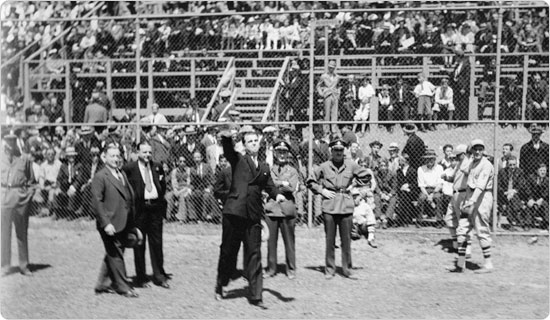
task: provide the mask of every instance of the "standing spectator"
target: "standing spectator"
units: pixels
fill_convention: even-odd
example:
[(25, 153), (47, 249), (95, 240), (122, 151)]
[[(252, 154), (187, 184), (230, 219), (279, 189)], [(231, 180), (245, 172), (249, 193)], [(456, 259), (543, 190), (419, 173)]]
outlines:
[(517, 165), (516, 156), (512, 156), (508, 159), (506, 167), (499, 172), (498, 198), (499, 206), (502, 211), (502, 214), (506, 216), (510, 224), (510, 230), (515, 231), (517, 227), (523, 227), (526, 231), (529, 227), (530, 220), (526, 215), (525, 204), (531, 197), (527, 182), (521, 169)]
[(285, 200), (273, 183), (267, 164), (259, 162), (257, 158), (259, 147), (259, 138), (256, 132), (245, 133), (242, 139), (247, 154), (243, 156), (234, 150), (232, 133), (228, 131), (221, 132), (224, 154), (231, 165), (232, 171), (232, 181), (229, 194), (223, 209), (222, 230), (222, 243), (220, 247), (220, 253), (215, 291), (215, 296), (218, 301), (224, 298), (224, 287), (228, 285), (229, 281), (235, 270), (240, 243), (244, 242), (244, 261), (246, 277), (249, 283), (250, 294), (249, 301), (252, 305), (266, 310), (262, 300), (262, 289), (263, 285), (261, 259), (261, 227), (260, 220), (264, 210), (260, 191), (265, 190), (270, 196), (280, 202)]
[[(419, 84), (414, 88), (414, 93), (418, 100), (417, 117), (416, 115), (417, 120), (425, 120), (432, 121), (432, 101), (435, 89), (436, 89), (432, 83), (428, 81), (426, 76), (422, 73), (418, 73), (418, 78)], [(435, 130), (435, 125), (432, 123), (419, 124), (421, 132), (427, 129)]]
[(108, 111), (101, 103), (98, 92), (94, 92), (91, 99), (90, 103), (86, 107), (84, 115), (84, 123), (92, 124), (95, 123), (106, 123), (108, 120)]
[(1, 209), (2, 213), (1, 230), (1, 272), (3, 276), (9, 273), (11, 266), (11, 245), (12, 223), (15, 227), (16, 235), (18, 241), (19, 267), (20, 274), (31, 277), (32, 273), (29, 269), (28, 244), (27, 233), (29, 217), (29, 206), (33, 193), (33, 189), (28, 187), (35, 181), (32, 166), (32, 162), (27, 155), (21, 155), (15, 145), (16, 135), (7, 134), (2, 137), (3, 154), (1, 158), (1, 196), (2, 200)]
[[(384, 23), (383, 27), (383, 31), (376, 39), (376, 44), (375, 46), (377, 54), (392, 55), (392, 43), (393, 45), (392, 35), (390, 32), (390, 24)], [(388, 56), (387, 58), (383, 57), (379, 60), (380, 65), (391, 65), (392, 61), (392, 58)]]
[(455, 29), (455, 23), (449, 23), (444, 28), (444, 32), (441, 33), (441, 37), (442, 53), (445, 54), (444, 59), (444, 64), (446, 68), (450, 68), (453, 64), (453, 56), (447, 56), (453, 53), (458, 41), (458, 35)]
[[(338, 104), (340, 93), (340, 87), (338, 87), (339, 77), (335, 72), (336, 66), (336, 61), (332, 60), (328, 62), (328, 70), (326, 73), (322, 74), (316, 87), (317, 91), (324, 101), (324, 121), (337, 121), (338, 117)], [(338, 131), (337, 124), (333, 123), (332, 125), (325, 124), (324, 127), (326, 132), (332, 131), (334, 133)]]
[(94, 216), (92, 211), (91, 202), (92, 197), (91, 188), (91, 184), (94, 177), (97, 172), (102, 168), (103, 164), (100, 158), (100, 154), (98, 146), (94, 146), (89, 149), (89, 161), (88, 159), (84, 162), (78, 162), (82, 167), (81, 174), (79, 178), (81, 182), (80, 185), (80, 189), (76, 191), (81, 194), (83, 213), (87, 216), (93, 219)]
[(379, 168), (375, 174), (377, 188), (374, 195), (375, 207), (374, 211), (377, 218), (381, 221), (382, 227), (385, 230), (388, 226), (388, 222), (394, 221), (395, 208), (397, 203), (397, 180), (395, 174), (389, 171), (387, 159), (382, 159), (379, 164)]
[(161, 113), (159, 113), (159, 106), (157, 103), (153, 103), (151, 109), (152, 111), (151, 115), (150, 115), (146, 117), (150, 122), (152, 124), (164, 124), (168, 122), (165, 116)]
[(395, 142), (391, 142), (388, 148), (389, 155), (388, 162), (388, 170), (394, 175), (396, 175), (397, 171), (399, 168), (399, 147), (397, 143)]
[[(283, 79), (281, 83), (283, 90), (281, 93), (282, 105), (280, 112), (280, 120), (284, 122), (287, 118), (287, 112), (292, 109), (292, 115), (291, 120), (296, 121), (303, 121), (307, 120), (307, 112), (308, 108), (306, 108), (308, 96), (308, 90), (307, 81), (302, 73), (298, 63), (295, 59), (291, 64), (290, 71), (287, 79)], [(296, 128), (300, 133), (303, 126), (300, 126)]]
[(145, 257), (145, 241), (148, 237), (148, 244), (153, 274), (153, 283), (167, 289), (170, 287), (167, 281), (169, 277), (166, 273), (163, 266), (164, 264), (162, 228), (163, 220), (166, 215), (166, 202), (164, 197), (166, 190), (166, 176), (161, 164), (152, 160), (152, 146), (146, 142), (141, 142), (138, 147), (138, 161), (132, 162), (126, 165), (122, 169), (128, 177), (128, 182), (132, 187), (134, 196), (135, 216), (136, 227), (143, 232), (143, 242), (134, 248), (134, 260), (136, 272), (136, 286), (145, 288), (149, 286), (146, 270)]
[(532, 139), (521, 147), (520, 152), (520, 167), (525, 175), (529, 176), (537, 173), (537, 169), (540, 163), (548, 163), (549, 155), (549, 144), (540, 140), (541, 135), (543, 131), (541, 127), (535, 124), (532, 124), (529, 130), (532, 136)]
[[(522, 90), (518, 88), (517, 82), (517, 78), (515, 76), (512, 78), (508, 78), (503, 82), (505, 82), (505, 86), (500, 95), (501, 99), (500, 112), (501, 120), (519, 120), (519, 116), (521, 103), (522, 99)], [(517, 128), (517, 123), (512, 123), (511, 125), (513, 129)], [(500, 125), (503, 126), (508, 126), (507, 122)]]
[(395, 221), (395, 226), (407, 225), (411, 223), (414, 216), (415, 218), (417, 209), (414, 203), (417, 201), (419, 192), (417, 177), (417, 170), (411, 167), (409, 161), (409, 154), (403, 154), (399, 159), (399, 164), (400, 166), (396, 176), (397, 182), (397, 203)]
[[(368, 77), (364, 77), (361, 86), (358, 91), (359, 106), (355, 113), (354, 120), (357, 121), (362, 121), (361, 128), (361, 136), (364, 136), (366, 129), (369, 125), (365, 123), (368, 121), (370, 114), (370, 109), (372, 97), (374, 97), (376, 93), (373, 86), (371, 85)], [(357, 124), (355, 123), (352, 130), (353, 132), (357, 132)]]
[(455, 120), (468, 120), (468, 111), (470, 91), (470, 65), (469, 58), (464, 55), (464, 51), (460, 50), (456, 50), (456, 58), (457, 62), (453, 72), (452, 80), (453, 86), (453, 92), (455, 96), (456, 105)]
[[(394, 119), (393, 115), (394, 109), (392, 97), (389, 91), (389, 85), (385, 84), (382, 87), (381, 92), (378, 94), (379, 112), (380, 113), (379, 120), (386, 121), (393, 121)], [(393, 124), (385, 124), (386, 129), (389, 133), (393, 132)]]
[[(436, 164), (436, 156), (435, 151), (431, 149), (427, 149), (424, 156), (425, 164), (418, 168), (418, 186), (420, 190), (419, 199), (418, 197), (419, 214), (417, 220), (417, 227), (424, 218), (428, 216), (427, 212), (432, 210), (436, 219), (436, 225), (439, 229), (443, 224), (443, 216), (442, 195), (441, 193), (443, 185), (442, 177), (444, 173), (442, 167), (438, 164)], [(433, 209), (431, 210), (427, 209), (429, 205)]]
[(48, 109), (46, 110), (46, 114), (48, 117), (50, 123), (64, 123), (65, 121), (65, 115), (62, 104), (58, 102), (58, 101), (57, 97), (53, 96), (50, 100), (50, 104)]
[(347, 79), (341, 89), (341, 93), (340, 100), (338, 104), (339, 106), (340, 115), (338, 120), (343, 121), (352, 121), (358, 102), (358, 92), (357, 87), (355, 83), (353, 75), (349, 75)]
[(542, 163), (538, 165), (537, 174), (529, 176), (528, 181), (528, 186), (531, 192), (531, 197), (528, 202), (527, 205), (529, 211), (529, 215), (532, 219), (540, 221), (541, 229), (548, 229), (549, 217), (549, 188), (548, 167), (547, 163)]
[(85, 164), (90, 162), (92, 158), (91, 153), (91, 148), (96, 147), (99, 151), (101, 148), (101, 144), (99, 140), (94, 133), (94, 129), (90, 126), (82, 126), (78, 132), (80, 139), (76, 142), (75, 147), (77, 154), (76, 162)]
[(411, 123), (407, 123), (403, 128), (404, 133), (408, 136), (407, 141), (402, 151), (402, 155), (408, 154), (408, 162), (413, 170), (416, 172), (418, 168), (423, 164), (423, 157), (425, 153), (425, 145), (423, 140), (419, 137), (416, 134), (417, 129), (415, 125)]
[(325, 273), (325, 277), (328, 281), (333, 278), (336, 270), (335, 261), (335, 240), (337, 227), (339, 228), (342, 250), (342, 275), (347, 278), (351, 277), (351, 233), (354, 203), (352, 197), (346, 196), (354, 178), (360, 182), (365, 184), (369, 182), (371, 177), (367, 180), (368, 170), (349, 160), (344, 160), (344, 150), (346, 146), (345, 142), (340, 139), (334, 139), (330, 144), (332, 156), (331, 160), (323, 163), (313, 173), (308, 180), (308, 186), (314, 193), (323, 195), (323, 212), (326, 236)]
[(227, 160), (223, 154), (219, 156), (219, 163), (215, 170), (216, 179), (214, 187), (214, 195), (219, 201), (222, 206), (224, 205), (227, 199), (227, 195), (229, 194), (232, 178), (231, 168)]
[[(438, 120), (440, 114), (442, 120), (448, 119), (449, 121), (453, 120), (454, 113), (455, 107), (453, 101), (453, 89), (448, 86), (448, 76), (444, 76), (441, 80), (441, 86), (437, 87), (434, 94), (435, 100), (434, 106), (432, 110), (434, 114), (433, 117), (434, 121)], [(447, 117), (444, 116), (447, 115)]]
[(47, 204), (50, 214), (52, 214), (56, 217), (58, 217), (57, 212), (53, 212), (60, 208), (55, 204), (55, 200), (57, 196), (60, 192), (59, 186), (57, 182), (57, 178), (62, 164), (60, 160), (55, 158), (56, 152), (52, 147), (48, 147), (45, 152), (45, 161), (41, 165), (41, 173), (39, 183), (40, 188), (46, 196)]
[(167, 124), (158, 124), (157, 127), (156, 133), (149, 142), (151, 146), (153, 151), (152, 160), (161, 164), (168, 163), (171, 152), (171, 145), (170, 141), (166, 138)]
[(527, 106), (525, 112), (525, 120), (548, 120), (549, 114), (549, 93), (548, 82), (541, 80), (541, 76), (538, 72), (533, 75), (532, 80), (527, 90)]
[(278, 187), (282, 194), (287, 200), (281, 203), (270, 200), (266, 205), (266, 222), (269, 230), (268, 249), (268, 263), (264, 278), (275, 276), (277, 269), (277, 247), (279, 228), (281, 231), (285, 247), (286, 259), (286, 271), (287, 277), (291, 280), (295, 278), (296, 274), (295, 239), (296, 207), (294, 199), (294, 191), (298, 188), (299, 178), (297, 170), (293, 167), (289, 165), (288, 158), (290, 150), (290, 144), (282, 140), (280, 140), (274, 143), (275, 157), (275, 163), (271, 169), (271, 174), (274, 184)]
[(413, 101), (413, 96), (412, 91), (409, 86), (404, 80), (402, 75), (399, 75), (397, 79), (397, 83), (392, 89), (391, 95), (394, 107), (394, 116), (395, 120), (403, 120), (408, 121), (410, 118), (410, 111), (411, 101)]

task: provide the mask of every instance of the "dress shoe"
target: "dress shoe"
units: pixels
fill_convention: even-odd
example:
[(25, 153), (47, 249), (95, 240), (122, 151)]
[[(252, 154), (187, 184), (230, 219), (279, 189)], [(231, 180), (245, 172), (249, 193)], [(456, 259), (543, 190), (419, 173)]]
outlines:
[(331, 274), (327, 273), (326, 272), (325, 277), (326, 280), (330, 280), (334, 278), (335, 276), (335, 274)]
[(166, 280), (161, 282), (155, 283), (156, 285), (166, 289), (169, 289), (170, 287), (170, 286)]
[(33, 276), (33, 273), (28, 269), (23, 269), (25, 270), (21, 270), (20, 273), (25, 276)]
[(458, 267), (459, 266), (454, 266), (446, 269), (451, 273), (464, 273), (464, 268)]
[(139, 281), (141, 282), (136, 282), (134, 286), (134, 287), (139, 288), (151, 288), (151, 285), (147, 282), (143, 282)]
[(369, 247), (370, 246), (373, 248), (378, 248), (378, 246), (373, 238), (372, 240), (368, 240)]
[(117, 292), (112, 288), (110, 287), (103, 287), (101, 288), (95, 288), (94, 290), (96, 295), (103, 294), (113, 294)]
[(215, 289), (215, 299), (219, 301), (223, 300), (225, 296), (223, 288), (221, 285), (217, 285)]
[(253, 306), (257, 307), (263, 310), (267, 310), (268, 309), (264, 304), (262, 300), (250, 300), (249, 303)]
[(474, 271), (474, 273), (479, 274), (484, 274), (491, 273), (495, 270), (492, 268), (488, 268), (484, 267), (480, 269)]
[(121, 293), (122, 296), (128, 298), (137, 298), (139, 297), (138, 293), (133, 290), (130, 290), (130, 291), (123, 293)]
[(289, 272), (291, 273), (287, 273), (287, 276), (289, 280), (292, 280), (296, 278), (296, 276), (294, 272)]

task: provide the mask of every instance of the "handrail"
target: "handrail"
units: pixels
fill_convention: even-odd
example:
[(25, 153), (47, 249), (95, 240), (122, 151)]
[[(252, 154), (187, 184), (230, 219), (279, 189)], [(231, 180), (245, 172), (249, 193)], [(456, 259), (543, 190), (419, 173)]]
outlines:
[(37, 40), (35, 40), (30, 44), (20, 51), (15, 55), (7, 61), (0, 66), (0, 69), (4, 69), (7, 66), (14, 63), (21, 58), (22, 55), (40, 41), (38, 38)]
[[(44, 45), (38, 50), (26, 59), (25, 58), (25, 62), (29, 62), (44, 51), (48, 49), (52, 44), (56, 42), (60, 39), (65, 36), (71, 31), (74, 26), (71, 26), (61, 32), (58, 36), (51, 40), (48, 44)], [(102, 0), (102, 2), (98, 2), (98, 4), (81, 18), (78, 18), (79, 21), (83, 19), (85, 19), (89, 17), (105, 4)]]
[[(222, 87), (222, 82), (220, 81), (209, 102), (207, 105), (207, 108), (200, 122), (204, 122), (207, 118), (216, 100), (217, 99)], [(229, 73), (230, 69), (234, 66), (235, 57), (231, 57), (226, 67), (222, 76), (222, 80), (223, 79), (225, 75)], [(234, 75), (233, 77), (230, 81), (230, 83), (234, 81)]]
[(284, 61), (274, 86), (273, 90), (269, 99), (261, 121), (264, 122), (268, 120), (269, 115), (270, 115), (273, 104), (279, 93), (279, 90), (281, 86), (280, 83), (282, 80), (288, 69), (288, 66), (290, 62), (290, 57), (287, 56)]

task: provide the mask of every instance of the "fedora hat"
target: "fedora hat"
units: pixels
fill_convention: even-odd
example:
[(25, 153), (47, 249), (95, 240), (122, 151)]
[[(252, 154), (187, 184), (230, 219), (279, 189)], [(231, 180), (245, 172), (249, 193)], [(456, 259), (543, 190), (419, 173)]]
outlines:
[(418, 130), (415, 124), (413, 123), (406, 123), (402, 130), (406, 133), (413, 133), (417, 131)]
[(328, 67), (331, 68), (336, 68), (336, 61), (334, 60), (330, 60), (328, 64)]
[(426, 149), (425, 153), (423, 157), (425, 159), (437, 158), (437, 157), (436, 153), (434, 149)]
[(65, 151), (65, 155), (68, 156), (74, 156), (78, 155), (78, 151), (77, 153), (74, 147), (66, 147)]
[(92, 134), (94, 131), (92, 127), (90, 126), (82, 126), (79, 131), (80, 136), (81, 135), (85, 135)]
[(391, 142), (388, 148), (390, 150), (399, 150), (398, 144), (396, 142), (392, 142), (392, 144)]
[(378, 146), (381, 148), (383, 147), (383, 144), (377, 140), (374, 141), (369, 144), (369, 147), (373, 148), (372, 147), (377, 145)]
[(262, 131), (263, 133), (267, 133), (274, 132), (278, 131), (278, 128), (274, 126), (269, 126), (265, 127)]

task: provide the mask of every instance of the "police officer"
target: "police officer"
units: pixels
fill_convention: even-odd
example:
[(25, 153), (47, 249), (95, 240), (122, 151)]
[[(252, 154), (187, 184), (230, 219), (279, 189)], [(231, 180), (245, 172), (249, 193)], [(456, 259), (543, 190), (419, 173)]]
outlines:
[(6, 275), (9, 271), (11, 264), (11, 236), (12, 224), (14, 224), (18, 244), (19, 266), (21, 274), (28, 276), (32, 276), (32, 272), (28, 268), (29, 261), (28, 254), (28, 243), (27, 234), (29, 219), (29, 206), (33, 193), (33, 189), (28, 186), (35, 181), (32, 168), (32, 162), (28, 156), (20, 154), (19, 150), (16, 145), (16, 135), (8, 134), (2, 138), (3, 154), (1, 158), (0, 178), (1, 180), (0, 188), (1, 192), (0, 196), (2, 200), (1, 209), (1, 269), (2, 275)]
[(291, 280), (295, 278), (296, 274), (295, 241), (296, 207), (294, 199), (294, 192), (298, 186), (299, 180), (298, 171), (289, 164), (289, 158), (290, 144), (282, 139), (274, 143), (274, 164), (271, 168), (271, 176), (273, 181), (287, 200), (280, 203), (273, 201), (268, 202), (265, 207), (266, 211), (266, 222), (269, 230), (268, 249), (268, 258), (267, 269), (264, 278), (275, 276), (277, 267), (277, 247), (279, 228), (281, 231), (285, 247), (286, 259), (286, 271), (287, 277)]
[(317, 168), (313, 172), (312, 176), (308, 179), (308, 187), (316, 194), (322, 195), (322, 208), (326, 235), (325, 274), (325, 279), (332, 279), (335, 274), (335, 245), (336, 229), (338, 226), (340, 234), (342, 253), (342, 264), (343, 276), (349, 278), (351, 275), (351, 239), (352, 217), (354, 206), (354, 201), (350, 193), (350, 188), (354, 178), (359, 185), (369, 182), (367, 169), (360, 166), (356, 163), (349, 159), (344, 159), (344, 151), (346, 147), (346, 143), (340, 138), (336, 138), (328, 144), (331, 149), (331, 159), (323, 163)]
[(473, 229), (474, 229), (479, 240), (484, 258), (484, 264), (482, 268), (476, 271), (476, 273), (489, 273), (494, 269), (491, 258), (491, 243), (490, 228), (489, 224), (493, 201), (493, 197), (492, 193), (493, 185), (494, 168), (490, 161), (484, 156), (485, 144), (481, 139), (476, 139), (471, 142), (471, 148), (472, 152), (471, 163), (467, 166), (462, 166), (461, 170), (468, 175), (465, 199), (461, 205), (461, 213), (457, 229), (458, 243), (458, 257), (455, 268), (449, 271), (454, 272), (464, 272), (465, 264), (466, 247)]

